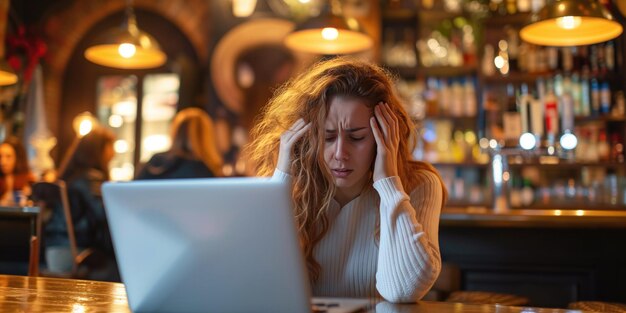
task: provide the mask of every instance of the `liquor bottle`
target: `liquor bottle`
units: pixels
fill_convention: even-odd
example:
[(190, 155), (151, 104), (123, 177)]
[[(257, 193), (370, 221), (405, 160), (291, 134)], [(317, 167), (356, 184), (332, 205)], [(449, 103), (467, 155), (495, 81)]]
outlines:
[(471, 117), (476, 116), (477, 112), (477, 103), (475, 86), (471, 77), (466, 77), (464, 85), (465, 111), (465, 115)]
[(530, 128), (531, 123), (530, 118), (530, 107), (533, 99), (531, 95), (529, 94), (528, 85), (524, 83), (521, 87), (521, 92), (517, 99), (517, 104), (518, 110), (520, 114), (521, 124), (521, 134), (526, 133), (531, 131)]
[(624, 163), (624, 147), (623, 145), (621, 136), (617, 133), (613, 133), (611, 136), (611, 161), (618, 163)]
[(604, 81), (601, 85), (600, 90), (600, 102), (601, 114), (605, 115), (610, 113), (611, 103), (611, 92), (608, 81)]
[(581, 89), (579, 74), (575, 73), (572, 75), (571, 82), (571, 94), (573, 99), (574, 105), (574, 115), (577, 116), (581, 116), (583, 112), (582, 108)]
[(581, 87), (581, 116), (591, 116), (591, 93), (589, 81), (589, 77), (588, 70), (584, 69), (580, 85)]
[(561, 101), (560, 106), (562, 131), (573, 131), (574, 127), (574, 103), (573, 98), (569, 91), (565, 91), (560, 99)]
[(597, 147), (598, 151), (598, 156), (600, 161), (603, 162), (609, 161), (610, 157), (610, 145), (609, 145), (605, 129), (602, 129), (599, 134), (598, 139), (598, 143)]
[(605, 47), (605, 56), (606, 66), (608, 71), (613, 71), (615, 67), (615, 52), (614, 45), (613, 41), (608, 41)]
[(550, 140), (554, 140), (559, 132), (559, 124), (558, 101), (551, 87), (548, 90), (544, 101), (545, 109), (545, 122), (546, 134)]
[(516, 0), (506, 0), (506, 8), (507, 14), (511, 15), (517, 13), (517, 5)]
[(592, 115), (596, 116), (600, 114), (601, 111), (600, 106), (601, 105), (600, 100), (601, 102), (600, 95), (600, 86), (597, 79), (592, 77), (591, 82), (591, 103)]
[(520, 113), (517, 108), (517, 102), (515, 88), (513, 84), (507, 84), (507, 99), (506, 110), (503, 114), (503, 123), (505, 143), (506, 146), (516, 146), (522, 133), (522, 121)]

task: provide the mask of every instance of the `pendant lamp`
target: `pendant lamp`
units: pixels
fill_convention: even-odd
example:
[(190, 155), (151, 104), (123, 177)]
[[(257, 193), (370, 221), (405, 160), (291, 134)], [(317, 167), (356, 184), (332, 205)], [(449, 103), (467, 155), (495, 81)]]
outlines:
[(109, 67), (124, 69), (145, 69), (158, 67), (162, 65), (166, 62), (167, 56), (160, 48), (158, 43), (152, 36), (138, 28), (135, 15), (132, 6), (132, 0), (128, 0), (126, 11), (126, 22), (119, 28), (114, 29), (107, 32), (97, 39), (97, 44), (86, 49), (84, 55), (90, 61), (97, 64)]
[(520, 30), (520, 37), (525, 41), (532, 44), (547, 46), (571, 46), (588, 45), (603, 42), (614, 38), (620, 35), (623, 29), (620, 23), (614, 20), (612, 15), (598, 1), (592, 0), (554, 0), (546, 5), (536, 13), (532, 15), (530, 23)]
[(11, 85), (17, 83), (18, 77), (14, 71), (8, 65), (4, 58), (5, 52), (4, 40), (6, 31), (7, 24), (7, 18), (9, 7), (9, 0), (0, 0), (0, 86)]
[(373, 46), (373, 39), (360, 30), (359, 24), (357, 20), (353, 18), (344, 18), (330, 12), (325, 12), (316, 17), (312, 18), (297, 26), (295, 30), (286, 36), (284, 42), (287, 47), (295, 51), (326, 55), (331, 55), (350, 54), (365, 51)]

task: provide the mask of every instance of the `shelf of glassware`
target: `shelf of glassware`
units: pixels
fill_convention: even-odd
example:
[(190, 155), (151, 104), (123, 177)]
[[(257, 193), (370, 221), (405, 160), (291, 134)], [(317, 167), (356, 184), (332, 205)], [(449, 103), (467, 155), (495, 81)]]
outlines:
[[(561, 157), (543, 155), (535, 158), (531, 158), (520, 155), (508, 157), (508, 165), (511, 178), (509, 182), (509, 200), (511, 208), (526, 209), (595, 210), (626, 210), (626, 165), (624, 161), (623, 148), (618, 143), (617, 147), (612, 147), (606, 155), (599, 159), (597, 153), (603, 149), (589, 146), (580, 147), (569, 153), (569, 160)], [(596, 154), (591, 158), (584, 159), (575, 156), (582, 154)]]

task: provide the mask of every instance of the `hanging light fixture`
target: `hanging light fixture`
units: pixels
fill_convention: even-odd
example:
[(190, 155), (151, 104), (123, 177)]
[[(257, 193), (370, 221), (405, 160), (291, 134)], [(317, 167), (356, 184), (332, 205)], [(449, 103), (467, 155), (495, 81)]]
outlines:
[(333, 8), (332, 12), (325, 12), (316, 17), (312, 18), (297, 26), (295, 30), (286, 36), (284, 42), (287, 47), (293, 50), (303, 52), (327, 55), (349, 54), (364, 51), (373, 47), (373, 40), (361, 30), (358, 21), (354, 18), (342, 18)]
[(165, 54), (160, 48), (156, 40), (149, 34), (140, 30), (137, 26), (136, 19), (132, 5), (132, 0), (128, 0), (126, 10), (126, 20), (122, 27), (109, 31), (100, 37), (97, 44), (85, 50), (84, 56), (90, 61), (97, 64), (109, 67), (125, 69), (144, 69), (158, 67), (164, 64), (167, 58)]
[(0, 86), (11, 85), (17, 83), (18, 77), (14, 71), (10, 68), (4, 58), (5, 54), (5, 50), (4, 39), (5, 38), (7, 23), (6, 25), (9, 6), (9, 0), (0, 0), (0, 21), (2, 22), (0, 25)]
[(530, 24), (521, 29), (520, 36), (524, 41), (534, 44), (548, 46), (569, 46), (588, 45), (606, 41), (614, 38), (620, 35), (623, 31), (621, 24), (615, 21), (610, 13), (601, 4), (594, 0), (555, 0), (547, 4), (540, 10), (531, 16)]

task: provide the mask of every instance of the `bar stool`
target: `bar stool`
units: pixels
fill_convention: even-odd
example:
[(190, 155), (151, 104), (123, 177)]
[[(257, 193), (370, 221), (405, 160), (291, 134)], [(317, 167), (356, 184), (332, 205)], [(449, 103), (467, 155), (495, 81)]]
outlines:
[(569, 309), (574, 309), (581, 310), (598, 312), (615, 313), (626, 313), (626, 304), (605, 302), (595, 301), (580, 301), (576, 302), (571, 302), (568, 306)]
[(528, 304), (529, 302), (528, 298), (516, 295), (500, 293), (480, 291), (456, 291), (451, 293), (449, 297), (444, 301), (449, 302), (454, 302), (472, 304), (499, 304), (509, 306), (523, 306)]

